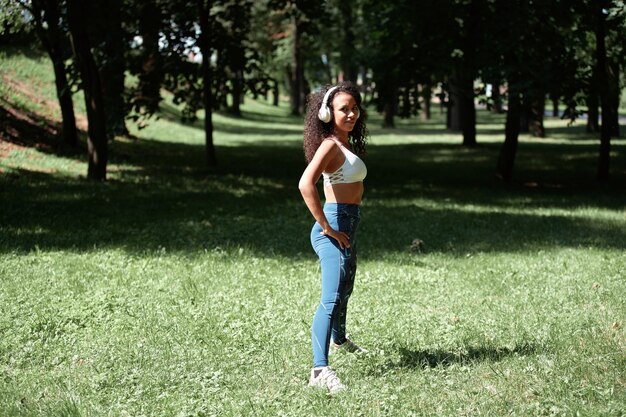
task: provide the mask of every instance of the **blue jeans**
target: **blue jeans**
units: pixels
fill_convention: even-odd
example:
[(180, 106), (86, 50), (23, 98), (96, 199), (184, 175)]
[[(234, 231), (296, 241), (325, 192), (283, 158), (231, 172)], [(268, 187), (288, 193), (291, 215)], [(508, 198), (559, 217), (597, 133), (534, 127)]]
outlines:
[(334, 239), (321, 234), (322, 228), (318, 223), (314, 224), (311, 233), (311, 243), (320, 260), (321, 272), (321, 299), (314, 316), (312, 328), (312, 342), (314, 367), (328, 366), (328, 353), (331, 335), (334, 342), (339, 344), (345, 342), (345, 328), (347, 307), (348, 301), (353, 289), (357, 264), (356, 231), (360, 218), (360, 205), (341, 203), (325, 203), (324, 212), (329, 223), (333, 229), (347, 233), (350, 241), (350, 247), (341, 249), (338, 242)]

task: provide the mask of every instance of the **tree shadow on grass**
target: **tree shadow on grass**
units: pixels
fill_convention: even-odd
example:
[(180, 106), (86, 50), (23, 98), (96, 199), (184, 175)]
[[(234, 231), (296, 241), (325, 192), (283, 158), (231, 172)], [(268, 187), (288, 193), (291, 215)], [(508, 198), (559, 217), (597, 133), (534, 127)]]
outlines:
[[(0, 199), (12, 202), (0, 211), (0, 252), (28, 252), (34, 249), (88, 251), (98, 248), (121, 249), (129, 253), (140, 253), (165, 248), (169, 251), (192, 255), (218, 249), (241, 248), (263, 257), (284, 257), (309, 259), (313, 257), (308, 237), (313, 220), (302, 201), (295, 183), (274, 178), (234, 175), (214, 175), (192, 178), (170, 178), (164, 183), (147, 182), (143, 183), (113, 182), (102, 184), (62, 178), (52, 179), (49, 175), (26, 172), (14, 178), (4, 177), (0, 183)], [(614, 220), (609, 219), (528, 212), (476, 211), (462, 207), (449, 207), (444, 204), (422, 208), (411, 202), (399, 204), (393, 200), (378, 200), (363, 206), (364, 217), (359, 230), (360, 252), (362, 259), (377, 259), (390, 254), (397, 255), (397, 262), (411, 264), (420, 257), (408, 249), (415, 238), (423, 240), (425, 253), (446, 253), (456, 257), (473, 253), (499, 253), (534, 252), (555, 247), (588, 247), (622, 249), (626, 246), (626, 230)]]
[(39, 152), (61, 156), (81, 157), (85, 154), (84, 146), (80, 143), (75, 147), (70, 147), (63, 142), (60, 134), (62, 127), (60, 123), (42, 116), (27, 109), (7, 102), (4, 106), (0, 105), (0, 139), (18, 146), (38, 149)]
[(510, 206), (516, 197), (534, 202), (542, 200), (545, 205), (564, 208), (586, 205), (614, 208), (624, 207), (625, 201), (617, 196), (626, 192), (626, 151), (615, 146), (612, 157), (612, 177), (610, 181), (600, 183), (596, 178), (598, 147), (592, 144), (577, 144), (537, 143), (520, 143), (515, 164), (514, 178), (508, 185), (496, 178), (495, 171), (500, 149), (499, 144), (484, 144), (477, 148), (467, 149), (448, 144), (422, 143), (378, 145), (370, 150), (371, 154), (366, 157), (368, 171), (366, 199), (372, 195), (368, 192), (374, 190), (376, 198), (397, 198), (403, 196), (417, 196), (425, 192), (434, 197), (463, 204), (472, 203), (472, 199), (480, 200), (481, 204)]
[(420, 255), (411, 253), (412, 242), (417, 238), (423, 242), (421, 250), (426, 253), (447, 253), (454, 256), (465, 256), (477, 253), (516, 253), (523, 252), (534, 253), (552, 248), (569, 248), (588, 247), (614, 249), (626, 248), (626, 230), (619, 226), (618, 220), (597, 219), (571, 216), (564, 214), (518, 213), (486, 210), (479, 212), (461, 207), (419, 207), (415, 205), (388, 207), (378, 206), (364, 206), (362, 210), (364, 217), (359, 230), (360, 252), (362, 258), (374, 258), (387, 253), (405, 254), (405, 262), (412, 262)]
[[(123, 167), (108, 183), (99, 184), (18, 169), (9, 176), (0, 177), (0, 200), (9, 202), (0, 212), (0, 252), (29, 251), (35, 248), (86, 251), (99, 247), (119, 248), (132, 253), (155, 250), (162, 247), (191, 254), (219, 248), (246, 248), (262, 256), (312, 257), (307, 235), (313, 222), (298, 192), (297, 182), (305, 165), (299, 143), (280, 142), (280, 146), (271, 146), (263, 142), (217, 148), (220, 167), (208, 169), (203, 166), (204, 146), (144, 140), (113, 143), (111, 160)], [(592, 213), (576, 214), (581, 207), (591, 210), (624, 209), (623, 186), (600, 187), (591, 183), (581, 185), (574, 175), (595, 159), (595, 148), (587, 145), (568, 147), (549, 145), (529, 148), (525, 157), (549, 174), (567, 169), (573, 174), (560, 188), (527, 187), (521, 182), (505, 185), (495, 180), (491, 173), (497, 151), (495, 147), (462, 151), (447, 145), (413, 143), (405, 145), (376, 145), (365, 159), (369, 170), (359, 239), (364, 259), (392, 253), (409, 263), (415, 259), (409, 248), (414, 238), (425, 241), (425, 251), (463, 255), (476, 252), (508, 252), (535, 251), (553, 247), (592, 247), (621, 249), (626, 246), (626, 230), (615, 216), (596, 216)], [(560, 159), (570, 154), (581, 158)]]

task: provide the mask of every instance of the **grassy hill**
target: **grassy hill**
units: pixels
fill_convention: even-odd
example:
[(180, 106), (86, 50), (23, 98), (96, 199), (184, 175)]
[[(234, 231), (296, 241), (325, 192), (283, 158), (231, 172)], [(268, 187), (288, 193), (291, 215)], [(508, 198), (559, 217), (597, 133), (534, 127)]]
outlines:
[[(87, 183), (85, 149), (65, 149), (55, 136), (59, 123), (50, 64), (36, 52), (0, 51), (0, 383), (0, 415), (87, 415), (276, 416), (345, 415), (384, 416), (435, 415), (620, 415), (626, 407), (626, 282), (623, 277), (626, 264), (626, 140), (614, 140), (611, 183), (595, 182), (598, 140), (584, 133), (582, 122), (570, 127), (560, 120), (547, 120), (549, 139), (521, 137), (513, 184), (502, 184), (493, 175), (503, 132), (503, 117), (479, 111), (478, 148), (462, 149), (460, 135), (445, 131), (440, 113), (432, 121), (400, 120), (397, 129), (380, 129), (380, 116), (371, 114), (363, 220), (359, 232), (360, 264), (347, 324), (354, 340), (370, 349), (368, 356), (336, 355), (330, 361), (350, 390), (333, 398), (305, 387), (310, 367), (310, 324), (319, 294), (319, 270), (307, 238), (312, 222), (295, 186), (304, 167), (301, 147), (302, 120), (262, 101), (246, 100), (241, 118), (215, 114), (218, 168), (204, 168), (202, 119), (193, 124), (180, 124), (179, 111), (166, 100), (160, 118), (141, 131), (128, 124), (135, 138), (116, 138), (112, 143), (108, 183)], [(416, 238), (424, 242), (419, 250), (412, 244)], [(81, 113), (80, 95), (74, 103)]]

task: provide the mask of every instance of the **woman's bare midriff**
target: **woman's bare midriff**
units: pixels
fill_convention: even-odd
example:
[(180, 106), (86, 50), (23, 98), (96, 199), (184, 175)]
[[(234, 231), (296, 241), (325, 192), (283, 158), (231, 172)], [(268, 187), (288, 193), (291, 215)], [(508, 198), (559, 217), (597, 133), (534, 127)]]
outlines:
[(363, 182), (354, 182), (356, 183), (337, 184), (324, 186), (325, 202), (334, 203), (359, 204), (360, 205), (364, 189)]

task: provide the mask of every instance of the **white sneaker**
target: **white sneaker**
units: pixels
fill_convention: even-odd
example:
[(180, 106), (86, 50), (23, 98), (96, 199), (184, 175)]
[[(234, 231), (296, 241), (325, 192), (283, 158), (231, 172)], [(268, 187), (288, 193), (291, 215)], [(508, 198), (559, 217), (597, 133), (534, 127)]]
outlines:
[[(334, 394), (338, 392), (347, 388), (346, 386), (342, 384), (340, 380), (334, 371), (330, 367), (326, 366), (321, 368), (313, 369), (311, 370), (311, 374), (309, 382), (309, 387), (313, 387), (326, 388), (329, 390), (330, 394)], [(319, 371), (317, 377), (315, 377), (315, 371)]]
[(341, 344), (337, 344), (333, 341), (331, 341), (331, 346), (336, 349), (339, 350), (343, 350), (347, 352), (354, 353), (363, 354), (368, 352), (367, 350), (359, 346), (353, 342), (346, 336), (346, 338), (345, 342)]

